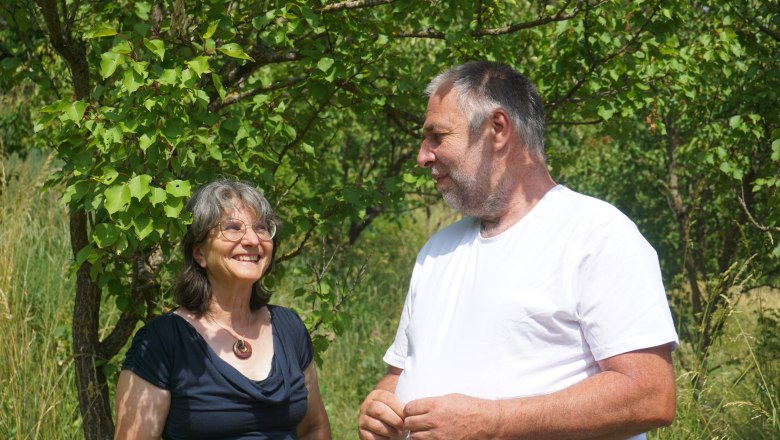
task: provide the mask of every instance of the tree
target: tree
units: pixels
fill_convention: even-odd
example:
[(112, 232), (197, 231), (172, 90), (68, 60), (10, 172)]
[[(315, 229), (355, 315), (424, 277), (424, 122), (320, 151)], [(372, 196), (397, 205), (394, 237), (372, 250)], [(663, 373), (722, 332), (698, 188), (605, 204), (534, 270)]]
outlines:
[(709, 368), (707, 361), (710, 347), (722, 333), (726, 318), (742, 295), (759, 286), (778, 286), (780, 244), (776, 243), (780, 218), (774, 208), (778, 203), (778, 171), (780, 167), (780, 111), (778, 96), (780, 85), (776, 32), (780, 9), (768, 4), (745, 1), (694, 8), (669, 9), (669, 14), (678, 30), (643, 44), (642, 54), (649, 62), (641, 64), (634, 75), (645, 79), (637, 83), (637, 91), (614, 103), (622, 115), (605, 123), (602, 129), (612, 136), (599, 145), (591, 145), (587, 154), (577, 153), (579, 164), (569, 169), (571, 179), (581, 181), (628, 211), (658, 248), (669, 286), (683, 288), (689, 293), (687, 302), (676, 309), (683, 338), (693, 344), (698, 364), (691, 366), (698, 387)]
[[(494, 59), (513, 64), (533, 79), (547, 100), (551, 145), (587, 127), (611, 121), (636, 122), (635, 112), (646, 114), (654, 101), (645, 99), (649, 81), (664, 83), (652, 73), (655, 63), (672, 63), (666, 42), (673, 38), (684, 8), (659, 1), (608, 1), (520, 2), (459, 0), (427, 2), (385, 0), (197, 2), (171, 1), (63, 2), (23, 0), (0, 8), (7, 30), (2, 32), (4, 85), (25, 79), (37, 85), (32, 103), (45, 102), (35, 128), (49, 143), (64, 165), (53, 181), (65, 182), (76, 280), (73, 345), (83, 423), (87, 439), (108, 438), (113, 431), (106, 371), (139, 322), (156, 314), (166, 303), (167, 285), (177, 263), (174, 248), (188, 219), (179, 217), (192, 188), (222, 173), (256, 182), (277, 205), (285, 222), (279, 275), (306, 272), (309, 278), (297, 292), (312, 305), (306, 313), (310, 328), (328, 331), (344, 324), (337, 310), (348, 288), (326, 275), (327, 262), (308, 272), (296, 256), (353, 244), (377, 217), (408, 208), (433, 193), (430, 182), (412, 167), (425, 99), (420, 95), (425, 81), (444, 68), (470, 59)], [(97, 337), (101, 303), (114, 299), (123, 313), (107, 337)], [(641, 129), (613, 131), (628, 139)], [(315, 333), (315, 344), (323, 350), (327, 339)], [(406, 192), (422, 193), (423, 198), (404, 198)], [(649, 203), (657, 203), (657, 195), (647, 194)]]

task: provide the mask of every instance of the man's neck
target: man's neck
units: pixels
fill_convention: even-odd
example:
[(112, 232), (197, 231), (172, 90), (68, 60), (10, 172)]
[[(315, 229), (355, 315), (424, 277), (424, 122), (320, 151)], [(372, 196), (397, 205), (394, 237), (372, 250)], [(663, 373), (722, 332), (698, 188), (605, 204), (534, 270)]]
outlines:
[(486, 238), (495, 236), (505, 231), (518, 222), (530, 212), (549, 190), (557, 185), (542, 163), (543, 169), (530, 170), (517, 178), (517, 182), (510, 187), (510, 197), (504, 207), (494, 215), (488, 215), (481, 217), (481, 235)]

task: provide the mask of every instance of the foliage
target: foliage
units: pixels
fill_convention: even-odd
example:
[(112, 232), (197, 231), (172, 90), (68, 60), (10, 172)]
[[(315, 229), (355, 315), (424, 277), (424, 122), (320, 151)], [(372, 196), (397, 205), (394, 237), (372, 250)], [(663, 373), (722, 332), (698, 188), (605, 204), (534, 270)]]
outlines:
[[(691, 295), (675, 307), (683, 336), (697, 341), (703, 358), (723, 327), (736, 291), (777, 283), (777, 215), (778, 125), (777, 6), (763, 1), (717, 2), (707, 7), (655, 0), (538, 2), (457, 0), (422, 2), (408, 0), (188, 2), (182, 0), (97, 2), (22, 0), (0, 7), (0, 85), (19, 112), (0, 111), (0, 139), (9, 151), (45, 143), (63, 164), (50, 183), (65, 188), (76, 287), (73, 333), (76, 379), (87, 438), (107, 437), (112, 429), (107, 392), (117, 355), (138, 324), (169, 304), (168, 286), (177, 264), (175, 245), (188, 219), (181, 216), (184, 201), (195, 187), (219, 174), (252, 181), (276, 204), (283, 219), (281, 265), (268, 285), (292, 292), (321, 352), (351, 320), (342, 310), (362, 275), (362, 266), (343, 259), (375, 220), (431, 201), (431, 183), (412, 165), (424, 101), (420, 92), (429, 78), (444, 68), (471, 59), (498, 59), (519, 68), (536, 82), (547, 103), (551, 166), (564, 183), (609, 200), (629, 212), (658, 249), (671, 287), (686, 283)], [(104, 301), (113, 301), (122, 313), (99, 338), (100, 310)], [(28, 116), (36, 107), (42, 109), (34, 124)]]
[(585, 142), (586, 150), (561, 151), (563, 176), (616, 203), (633, 218), (659, 251), (669, 287), (683, 287), (691, 294), (686, 298), (677, 298), (676, 316), (683, 338), (696, 342), (700, 374), (707, 370), (707, 351), (721, 333), (732, 306), (744, 293), (764, 285), (777, 286), (780, 249), (777, 241), (780, 216), (770, 207), (778, 205), (778, 187), (780, 120), (778, 40), (761, 29), (764, 24), (777, 27), (778, 11), (766, 6), (757, 8), (750, 2), (734, 2), (711, 7), (671, 10), (670, 17), (678, 32), (643, 42), (641, 51), (650, 62), (639, 65), (631, 75), (641, 78), (635, 93), (629, 92), (615, 103), (622, 115), (606, 121), (599, 130), (610, 136)]

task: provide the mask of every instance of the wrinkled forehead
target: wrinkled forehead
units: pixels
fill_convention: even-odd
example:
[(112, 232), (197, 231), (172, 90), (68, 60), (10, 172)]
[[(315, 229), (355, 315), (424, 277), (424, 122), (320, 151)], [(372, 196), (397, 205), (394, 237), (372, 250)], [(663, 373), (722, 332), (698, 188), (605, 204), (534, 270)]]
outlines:
[(236, 218), (240, 219), (245, 218), (249, 221), (255, 221), (258, 217), (258, 208), (234, 198), (229, 201), (222, 204), (224, 206), (220, 206), (221, 220), (229, 218)]

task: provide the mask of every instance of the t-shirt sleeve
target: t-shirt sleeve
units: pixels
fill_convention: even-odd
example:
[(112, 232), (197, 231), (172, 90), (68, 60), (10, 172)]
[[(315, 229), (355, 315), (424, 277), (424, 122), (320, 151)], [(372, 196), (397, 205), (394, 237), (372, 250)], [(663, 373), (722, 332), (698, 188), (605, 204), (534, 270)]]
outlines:
[(577, 273), (579, 294), (578, 314), (584, 335), (596, 360), (600, 360), (631, 351), (671, 343), (676, 346), (678, 340), (663, 284), (656, 252), (628, 218), (616, 217), (595, 227), (587, 240)]
[(170, 390), (171, 351), (166, 342), (170, 342), (162, 325), (164, 317), (158, 317), (143, 326), (135, 335), (122, 365), (122, 370), (129, 370), (148, 382), (162, 389)]

